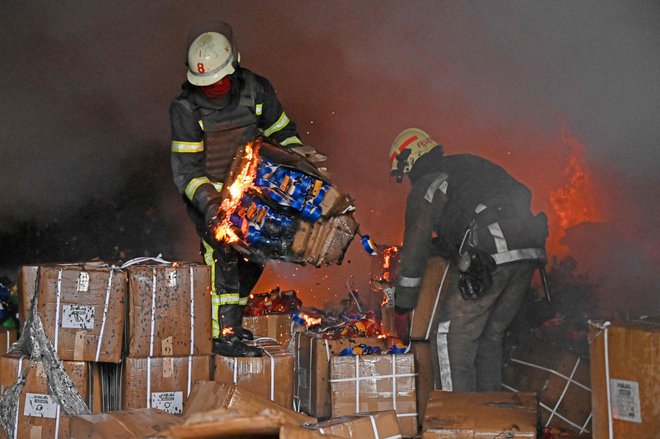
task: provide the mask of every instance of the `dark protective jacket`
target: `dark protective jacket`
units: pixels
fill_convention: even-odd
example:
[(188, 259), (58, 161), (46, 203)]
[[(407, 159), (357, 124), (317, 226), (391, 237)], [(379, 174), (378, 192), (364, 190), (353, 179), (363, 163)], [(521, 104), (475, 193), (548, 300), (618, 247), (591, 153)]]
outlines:
[(219, 203), (220, 191), (230, 164), (238, 148), (259, 135), (269, 136), (284, 146), (301, 144), (295, 124), (287, 117), (277, 97), (274, 89), (268, 80), (240, 66), (232, 76), (231, 92), (221, 98), (213, 100), (206, 98), (199, 88), (186, 81), (182, 86), (182, 90), (173, 101), (170, 107), (172, 137), (171, 150), (171, 163), (174, 182), (179, 192), (185, 196), (196, 210), (203, 214), (210, 203)]
[(433, 151), (418, 159), (409, 175), (413, 185), (407, 201), (404, 240), (396, 287), (396, 305), (409, 310), (415, 307), (427, 259), (434, 246), (438, 246), (441, 254), (453, 261), (457, 259), (461, 245), (465, 238), (479, 250), (491, 255), (497, 265), (522, 260), (545, 260), (545, 239), (547, 235), (547, 226), (544, 213), (533, 217), (530, 211), (531, 191), (499, 166), (487, 160), (468, 154), (445, 156)]

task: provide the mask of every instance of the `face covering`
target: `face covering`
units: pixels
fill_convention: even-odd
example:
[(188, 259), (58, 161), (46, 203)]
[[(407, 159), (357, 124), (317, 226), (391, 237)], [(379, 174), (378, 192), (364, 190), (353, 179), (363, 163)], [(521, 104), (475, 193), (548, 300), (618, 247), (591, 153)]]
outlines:
[(231, 80), (230, 76), (225, 76), (219, 81), (210, 85), (200, 87), (202, 92), (207, 98), (212, 99), (216, 99), (221, 97), (225, 95), (230, 90), (231, 84)]

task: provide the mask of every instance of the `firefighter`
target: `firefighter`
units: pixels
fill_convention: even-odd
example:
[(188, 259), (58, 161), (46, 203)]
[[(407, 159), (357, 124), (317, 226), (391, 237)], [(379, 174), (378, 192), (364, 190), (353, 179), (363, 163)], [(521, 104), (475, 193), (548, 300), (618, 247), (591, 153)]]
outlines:
[(202, 26), (190, 35), (187, 56), (187, 80), (170, 106), (171, 128), (171, 161), (174, 183), (185, 201), (188, 212), (201, 239), (201, 249), (205, 263), (212, 267), (212, 324), (213, 352), (228, 356), (262, 356), (261, 350), (244, 342), (253, 338), (253, 334), (242, 326), (242, 310), (252, 289), (263, 272), (266, 261), (246, 258), (231, 246), (215, 240), (213, 231), (222, 217), (220, 191), (237, 148), (260, 135), (269, 137), (284, 146), (301, 145), (295, 123), (286, 115), (270, 81), (239, 65), (240, 56), (230, 26), (224, 22)]
[(410, 334), (410, 312), (415, 308), (427, 260), (431, 251), (441, 253), (456, 269), (454, 276), (448, 276), (449, 284), (435, 320), (437, 326), (432, 337), (434, 371), (436, 388), (464, 392), (501, 390), (501, 373), (503, 350), (503, 334), (514, 317), (529, 286), (535, 269), (546, 262), (545, 243), (547, 235), (547, 218), (543, 212), (535, 216), (530, 212), (531, 192), (499, 166), (485, 159), (469, 154), (444, 155), (444, 149), (421, 129), (411, 128), (403, 131), (393, 142), (390, 152), (391, 173), (399, 183), (406, 174), (412, 185), (407, 201), (404, 238), (398, 275), (395, 284), (396, 327), (399, 337), (407, 344)]

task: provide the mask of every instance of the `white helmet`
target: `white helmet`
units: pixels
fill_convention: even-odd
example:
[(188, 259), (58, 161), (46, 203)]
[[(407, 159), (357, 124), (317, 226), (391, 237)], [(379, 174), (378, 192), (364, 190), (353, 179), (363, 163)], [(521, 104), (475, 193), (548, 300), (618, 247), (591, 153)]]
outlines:
[(427, 133), (417, 128), (409, 128), (400, 133), (394, 141), (390, 149), (390, 158), (391, 174), (397, 177), (397, 182), (401, 182), (404, 175), (409, 173), (417, 159), (440, 144), (431, 139)]
[(190, 45), (188, 51), (188, 68), (187, 77), (189, 82), (197, 86), (205, 86), (210, 85), (233, 73), (240, 57), (235, 54), (235, 50), (230, 41), (225, 35), (217, 32), (204, 32), (196, 38)]

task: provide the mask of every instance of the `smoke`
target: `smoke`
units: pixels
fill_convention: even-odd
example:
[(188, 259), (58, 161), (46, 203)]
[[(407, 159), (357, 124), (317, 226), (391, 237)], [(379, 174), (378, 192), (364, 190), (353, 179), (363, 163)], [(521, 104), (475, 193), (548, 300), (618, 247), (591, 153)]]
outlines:
[[(140, 184), (152, 191), (158, 216), (163, 219), (168, 242), (152, 241), (145, 250), (170, 249), (170, 258), (197, 259), (197, 240), (167, 173), (154, 173), (155, 166), (168, 166), (169, 136), (168, 106), (184, 78), (185, 41), (190, 28), (202, 21), (224, 20), (233, 25), (243, 65), (271, 79), (289, 115), (297, 122), (305, 141), (327, 154), (334, 183), (354, 197), (362, 233), (368, 233), (380, 244), (400, 243), (407, 186), (389, 181), (385, 156), (392, 139), (403, 129), (415, 125), (429, 132), (450, 153), (470, 151), (501, 164), (534, 191), (534, 208), (553, 214), (549, 195), (565, 184), (563, 172), (573, 152), (561, 139), (566, 128), (584, 145), (584, 165), (590, 171), (604, 222), (643, 256), (640, 264), (657, 260), (660, 191), (657, 179), (659, 165), (660, 65), (660, 6), (654, 2), (528, 2), (342, 1), (315, 1), (83, 2), (10, 2), (0, 17), (3, 83), (0, 141), (0, 232), (12, 235), (23, 223), (45, 224), (55, 210), (60, 221), (85, 209), (90, 200), (116, 200), (130, 192), (127, 184)], [(274, 266), (257, 288), (267, 288), (272, 280), (297, 284), (316, 297), (345, 296), (347, 278), (364, 285), (369, 258), (354, 242), (343, 266), (322, 270), (304, 268), (305, 282), (292, 282), (297, 267)], [(613, 255), (620, 241), (587, 227), (579, 233), (599, 240), (598, 254)], [(623, 263), (620, 278), (658, 278), (651, 270), (634, 271)], [(573, 239), (565, 240), (572, 253), (585, 253), (580, 259), (594, 261), (594, 254)], [(18, 251), (13, 264), (24, 263)], [(72, 251), (67, 260), (82, 257)]]

